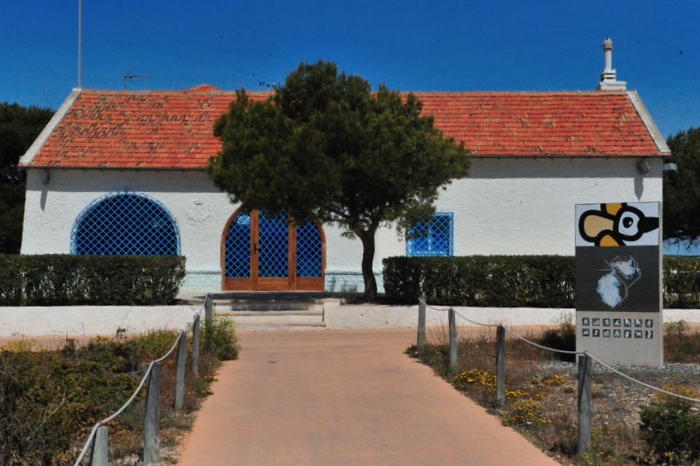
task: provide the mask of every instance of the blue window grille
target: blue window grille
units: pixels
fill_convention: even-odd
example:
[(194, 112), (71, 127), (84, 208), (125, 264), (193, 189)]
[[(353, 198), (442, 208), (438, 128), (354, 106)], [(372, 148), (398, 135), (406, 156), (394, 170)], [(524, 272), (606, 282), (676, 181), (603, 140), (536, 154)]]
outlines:
[(259, 214), (258, 227), (258, 245), (259, 249), (258, 264), (258, 273), (259, 277), (287, 277), (289, 273), (289, 224), (285, 215), (271, 216), (261, 211)]
[(309, 221), (297, 227), (296, 234), (296, 243), (297, 247), (296, 254), (296, 275), (299, 277), (321, 277), (322, 267), (322, 239), (318, 226), (313, 222)]
[(437, 213), (431, 219), (418, 223), (411, 228), (408, 233), (407, 244), (407, 256), (453, 256), (453, 231), (454, 217), (453, 213)]
[(104, 196), (94, 201), (83, 210), (76, 220), (71, 233), (71, 249), (73, 253), (84, 255), (178, 255), (180, 251), (179, 232), (170, 212), (160, 203), (140, 193), (117, 193)]
[(225, 241), (225, 269), (226, 277), (233, 278), (245, 278), (250, 277), (250, 270), (251, 252), (250, 248), (251, 236), (251, 218), (249, 213), (245, 212), (240, 212), (232, 221), (227, 231)]

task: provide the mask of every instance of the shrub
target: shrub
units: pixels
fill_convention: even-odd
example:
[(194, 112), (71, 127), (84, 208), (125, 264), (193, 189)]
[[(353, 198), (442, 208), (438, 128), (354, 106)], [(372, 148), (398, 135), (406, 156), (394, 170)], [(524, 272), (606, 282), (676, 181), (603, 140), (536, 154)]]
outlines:
[[(401, 256), (386, 258), (383, 262), (384, 286), (388, 301), (399, 304), (415, 304), (423, 290), (428, 301), (439, 305), (497, 307), (560, 307), (571, 308), (575, 306), (574, 256), (468, 256), (436, 257), (409, 257)], [(665, 257), (663, 262), (664, 274), (664, 308), (700, 308), (700, 258), (690, 257)]]
[(470, 256), (466, 257), (392, 257), (384, 260), (384, 287), (389, 300), (396, 303), (416, 303), (422, 289), (428, 301), (444, 305), (498, 307), (574, 307), (573, 257), (555, 256)]
[(0, 255), (0, 306), (49, 306), (72, 305), (148, 305), (169, 304), (174, 302), (185, 273), (185, 258), (180, 256), (92, 256), (70, 255)]
[(694, 257), (664, 257), (664, 306), (670, 308), (696, 308), (700, 307), (700, 258)]
[(100, 340), (80, 349), (70, 344), (62, 351), (50, 352), (0, 351), (0, 424), (0, 464), (56, 464), (57, 458), (65, 457), (76, 437), (89, 430), (92, 424), (118, 408), (136, 387), (137, 381), (129, 371), (132, 366), (125, 343)]
[[(149, 362), (164, 355), (175, 341), (178, 332), (159, 330), (132, 338), (95, 338), (80, 348), (73, 340), (68, 340), (62, 349), (55, 351), (32, 351), (35, 347), (29, 342), (5, 345), (0, 351), (0, 465), (34, 465), (73, 464), (94, 423), (113, 413), (130, 397), (140, 381)], [(196, 408), (201, 397), (210, 393), (208, 386), (215, 379), (213, 373), (218, 366), (215, 356), (229, 358), (237, 356), (238, 348), (232, 321), (216, 318), (210, 328), (210, 336), (205, 345), (208, 349), (200, 361), (200, 377), (195, 377), (190, 373), (187, 379), (186, 409)], [(135, 402), (120, 415), (110, 422), (110, 455), (114, 459), (135, 453), (142, 444), (143, 405), (145, 390), (142, 390)], [(175, 356), (171, 356), (164, 361), (161, 395), (162, 424), (181, 424), (192, 416), (179, 416), (170, 410), (174, 396)]]
[(238, 358), (238, 352), (240, 348), (237, 341), (235, 324), (233, 320), (222, 316), (218, 316), (211, 319), (206, 320), (205, 325), (203, 343), (203, 351), (210, 354), (219, 360), (232, 360)]
[[(542, 335), (538, 340), (539, 344), (546, 347), (562, 351), (576, 351), (576, 331), (575, 326), (570, 316), (566, 316), (557, 328), (544, 331)], [(563, 361), (575, 362), (575, 354), (554, 353), (555, 357)]]
[[(657, 458), (667, 464), (685, 464), (700, 459), (700, 413), (691, 410), (692, 406), (690, 401), (667, 395), (655, 395), (653, 402), (642, 408), (640, 412), (640, 435), (651, 449), (651, 456)], [(684, 385), (665, 385), (661, 387), (668, 391), (692, 398), (698, 398), (698, 392), (695, 388)]]

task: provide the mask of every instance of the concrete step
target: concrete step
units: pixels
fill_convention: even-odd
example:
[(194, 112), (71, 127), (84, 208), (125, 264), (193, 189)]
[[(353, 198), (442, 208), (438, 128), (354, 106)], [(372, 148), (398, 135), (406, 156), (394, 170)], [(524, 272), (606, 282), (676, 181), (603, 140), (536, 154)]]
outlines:
[(213, 308), (215, 315), (228, 317), (235, 321), (238, 330), (243, 331), (297, 330), (316, 330), (325, 328), (323, 303), (306, 300), (215, 300)]
[(213, 302), (216, 312), (231, 311), (263, 311), (267, 312), (272, 311), (303, 311), (316, 306), (317, 303), (312, 301), (244, 301), (222, 300), (216, 300)]
[(304, 331), (325, 330), (325, 323), (309, 324), (285, 324), (263, 323), (254, 323), (236, 322), (236, 327), (237, 331), (248, 332), (271, 331), (278, 331), (282, 330), (287, 331)]
[(322, 309), (303, 310), (291, 311), (265, 311), (243, 310), (222, 310), (218, 306), (215, 310), (216, 315), (239, 316), (237, 317), (252, 316), (268, 317), (285, 316), (321, 316), (325, 315)]
[(253, 324), (263, 324), (268, 323), (278, 325), (325, 325), (323, 319), (323, 315), (297, 315), (293, 314), (272, 316), (264, 315), (241, 315), (237, 313), (228, 313), (216, 315), (224, 315), (231, 318), (238, 324), (248, 323)]

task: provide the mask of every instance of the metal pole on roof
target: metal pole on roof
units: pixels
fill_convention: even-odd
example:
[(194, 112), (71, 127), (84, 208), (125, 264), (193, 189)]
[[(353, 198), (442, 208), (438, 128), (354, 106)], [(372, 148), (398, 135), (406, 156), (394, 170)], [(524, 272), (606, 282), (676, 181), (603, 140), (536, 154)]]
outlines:
[(78, 52), (77, 75), (77, 88), (81, 90), (81, 54), (82, 32), (82, 0), (78, 0)]

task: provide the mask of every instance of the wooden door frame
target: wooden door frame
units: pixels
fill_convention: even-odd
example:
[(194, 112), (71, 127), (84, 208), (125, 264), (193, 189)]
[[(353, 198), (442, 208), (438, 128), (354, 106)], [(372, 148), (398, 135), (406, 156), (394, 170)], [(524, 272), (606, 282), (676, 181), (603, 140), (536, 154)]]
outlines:
[(314, 222), (319, 233), (321, 244), (321, 270), (320, 277), (296, 277), (296, 267), (297, 243), (296, 238), (297, 228), (290, 222), (288, 232), (288, 277), (259, 277), (259, 210), (249, 210), (250, 224), (250, 266), (249, 277), (226, 277), (226, 237), (232, 222), (244, 210), (240, 207), (234, 211), (225, 224), (220, 240), (221, 290), (244, 291), (288, 291), (292, 290), (323, 291), (325, 287), (326, 247), (326, 239), (324, 230), (319, 222)]

